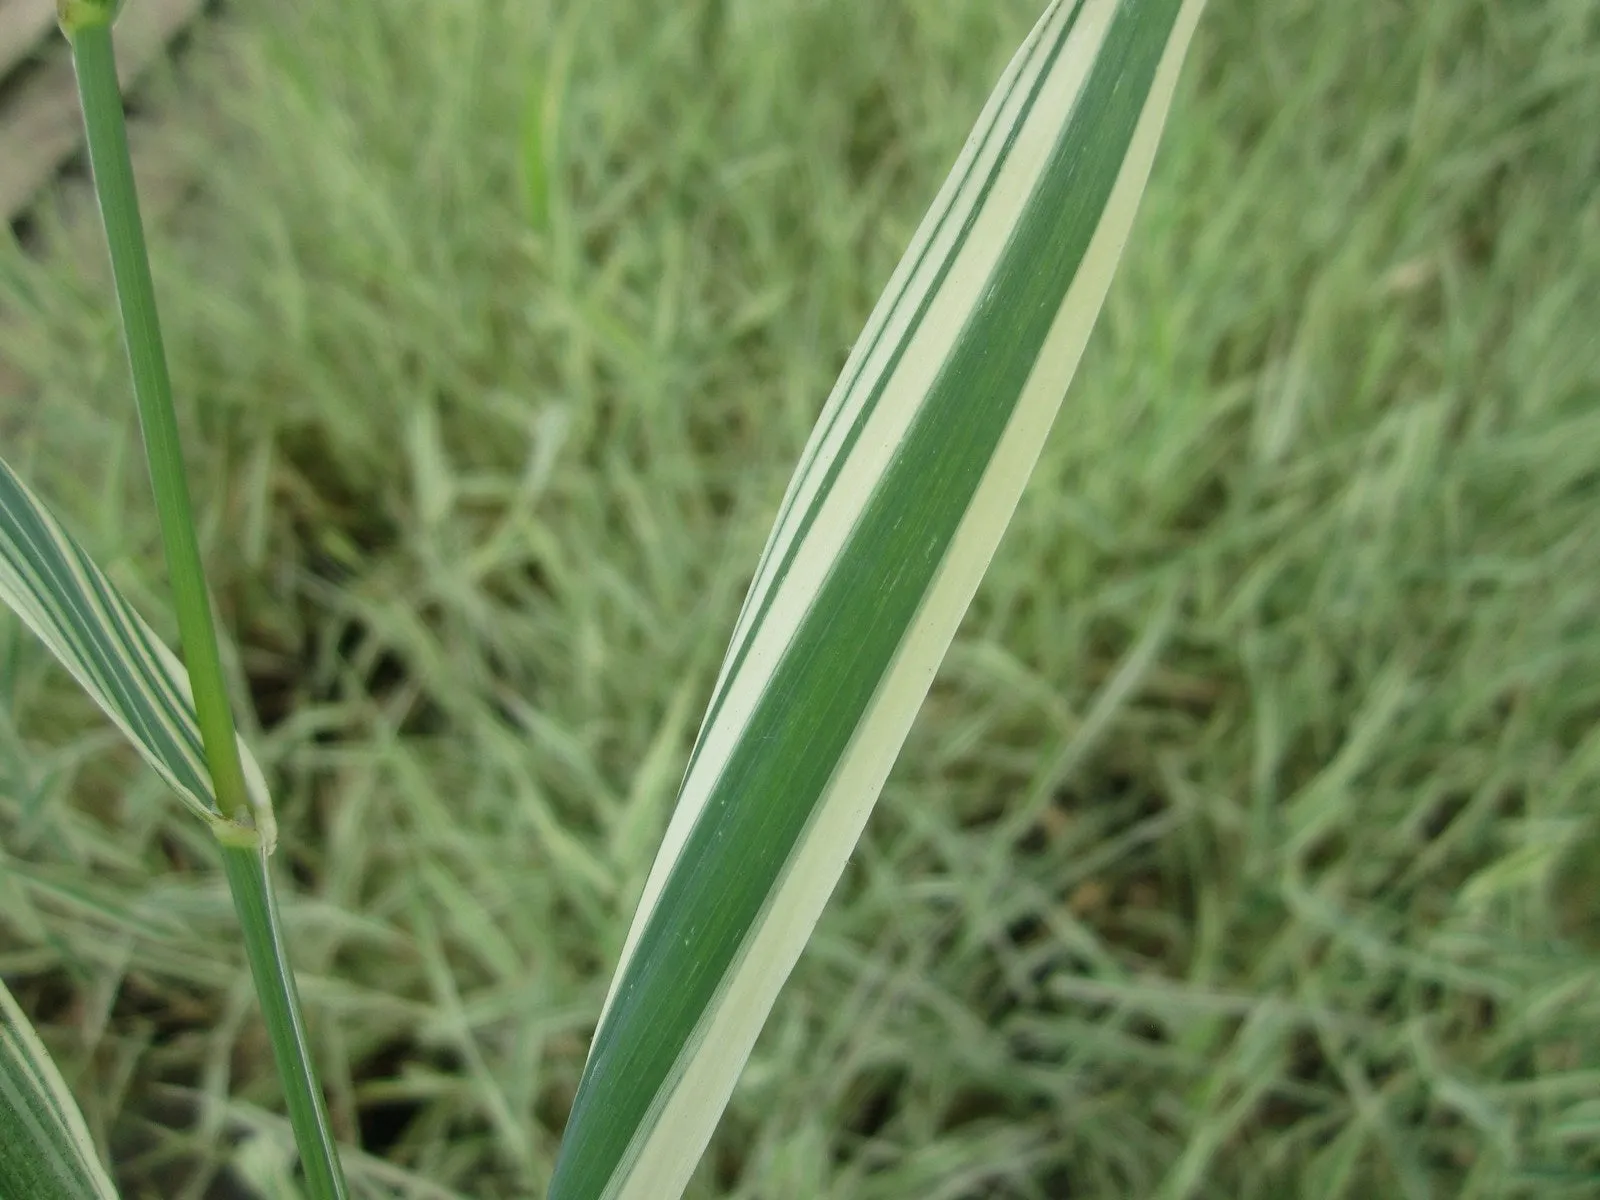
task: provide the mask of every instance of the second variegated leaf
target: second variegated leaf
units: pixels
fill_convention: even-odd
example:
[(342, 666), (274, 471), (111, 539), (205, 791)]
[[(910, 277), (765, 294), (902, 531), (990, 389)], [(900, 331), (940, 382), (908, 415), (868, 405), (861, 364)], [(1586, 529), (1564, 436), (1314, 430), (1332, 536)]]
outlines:
[(261, 770), (241, 741), (240, 750), (255, 826), (247, 829), (222, 815), (213, 793), (186, 674), (179, 662), (65, 528), (4, 462), (0, 462), (0, 601), (12, 609), (76, 679), (190, 810), (230, 844), (263, 844), (269, 853), (277, 835), (268, 790)]

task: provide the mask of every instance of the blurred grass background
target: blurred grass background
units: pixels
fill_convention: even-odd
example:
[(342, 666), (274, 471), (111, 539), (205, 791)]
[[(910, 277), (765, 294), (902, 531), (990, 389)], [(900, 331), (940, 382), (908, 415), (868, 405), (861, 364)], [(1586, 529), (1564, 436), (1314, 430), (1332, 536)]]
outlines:
[[(1118, 282), (1037, 474), (848, 874), (764, 1035), (691, 1193), (696, 1197), (978, 1198), (1589, 1197), (1600, 1193), (1600, 526), (1600, 16), (1588, 0), (1213, 0)], [(150, 100), (160, 145), (200, 186), (155, 232), (156, 268), (208, 552), (248, 729), (277, 789), (287, 910), (316, 1050), (361, 1195), (516, 1198), (541, 1193), (600, 1003), (743, 591), (784, 484), (842, 358), (1007, 57), (1038, 13), (1036, 1), (686, 0), (678, 5), (234, 0)], [(287, 1137), (229, 906), (206, 840), (10, 620), (0, 626), (0, 967), (46, 1031), (131, 1197), (281, 1196)], [(0, 253), (0, 351), (26, 385), (0, 402), (0, 447), (168, 633), (160, 555), (109, 292), (61, 204)]]

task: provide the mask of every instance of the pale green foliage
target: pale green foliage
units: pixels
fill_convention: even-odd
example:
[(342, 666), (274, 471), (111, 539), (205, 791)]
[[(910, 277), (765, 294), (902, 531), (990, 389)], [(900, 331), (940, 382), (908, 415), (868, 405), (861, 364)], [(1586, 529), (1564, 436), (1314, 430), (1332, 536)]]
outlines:
[[(1209, 7), (1134, 233), (1064, 413), (838, 892), (776, 1006), (689, 1195), (915, 1197), (1445, 1197), (1586, 1200), (1593, 1195), (1600, 1015), (1582, 871), (1552, 871), (1593, 814), (1597, 416), (1600, 235), (1594, 212), (1600, 97), (1588, 0), (1241, 0)], [(762, 542), (825, 394), (997, 75), (1043, 7), (1032, 0), (867, 6), (852, 0), (688, 0), (673, 6), (412, 0), (369, 6), (236, 0), (226, 40), (196, 39), (180, 91), (149, 94), (153, 155), (190, 156), (207, 186), (155, 248), (209, 565), (261, 723), (242, 713), (273, 790), (296, 885), (284, 903), (336, 1120), (372, 1153), (348, 1160), (358, 1194), (510, 1200), (540, 1194), (603, 996)], [(153, 1155), (122, 1164), (130, 1190), (218, 1187), (239, 1127), (288, 1139), (266, 1050), (237, 1015), (248, 988), (227, 903), (205, 874), (211, 835), (164, 796), (33, 641), (14, 628), (0, 655), (0, 903), (6, 975), (70, 992), (97, 1052), (78, 1092), (93, 1127), (153, 1138)], [(101, 288), (74, 266), (50, 209), (35, 224), (42, 261), (0, 253), (0, 351), (26, 384), (0, 405), (2, 450), (172, 644), (121, 359)], [(520, 124), (577, 9), (545, 235), (529, 232)], [(149, 1121), (172, 1100), (204, 1114), (193, 1128)]]

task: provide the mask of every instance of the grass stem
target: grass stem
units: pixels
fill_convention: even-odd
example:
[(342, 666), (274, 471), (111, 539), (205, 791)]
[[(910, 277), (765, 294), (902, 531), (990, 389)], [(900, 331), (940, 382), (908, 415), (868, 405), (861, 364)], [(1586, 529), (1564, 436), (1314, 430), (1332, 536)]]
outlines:
[(86, 130), (94, 184), (103, 219), (183, 651), (218, 804), (225, 816), (241, 823), (248, 819), (250, 807), (221, 665), (217, 639), (201, 562), (129, 149), (109, 23), (91, 23), (75, 29), (70, 36)]
[[(200, 556), (129, 149), (108, 13), (102, 18), (64, 22), (73, 50), (95, 188), (102, 214), (184, 654), (209, 769), (219, 807), (228, 818), (243, 823), (251, 812)], [(347, 1191), (321, 1091), (312, 1064), (267, 867), (266, 852), (261, 847), (219, 845), (310, 1193), (317, 1200), (342, 1200)]]
[(287, 954), (265, 854), (261, 847), (220, 847), (233, 901), (244, 933), (244, 946), (251, 968), (310, 1195), (318, 1200), (343, 1200), (348, 1194), (323, 1095), (312, 1064), (293, 975), (287, 968)]

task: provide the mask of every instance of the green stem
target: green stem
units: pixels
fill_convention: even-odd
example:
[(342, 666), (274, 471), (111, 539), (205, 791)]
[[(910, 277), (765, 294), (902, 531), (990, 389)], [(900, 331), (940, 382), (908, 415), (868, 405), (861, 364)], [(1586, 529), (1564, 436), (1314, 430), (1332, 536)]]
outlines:
[(310, 1194), (318, 1200), (345, 1200), (348, 1194), (322, 1091), (316, 1078), (300, 1014), (300, 1002), (292, 973), (287, 968), (287, 956), (265, 853), (260, 847), (221, 847), (226, 875), (244, 934), (245, 950), (252, 972)]
[[(251, 811), (198, 546), (129, 150), (110, 30), (111, 4), (85, 1), (62, 7), (63, 24), (72, 46), (96, 192), (100, 203), (191, 690), (218, 806), (233, 822), (249, 824)], [(345, 1200), (348, 1194), (324, 1101), (311, 1060), (263, 848), (218, 842), (310, 1194), (317, 1200)]]
[(247, 823), (250, 809), (199, 551), (129, 151), (109, 23), (82, 25), (70, 34), (94, 180), (103, 218), (180, 634), (198, 721), (219, 807), (230, 820)]

